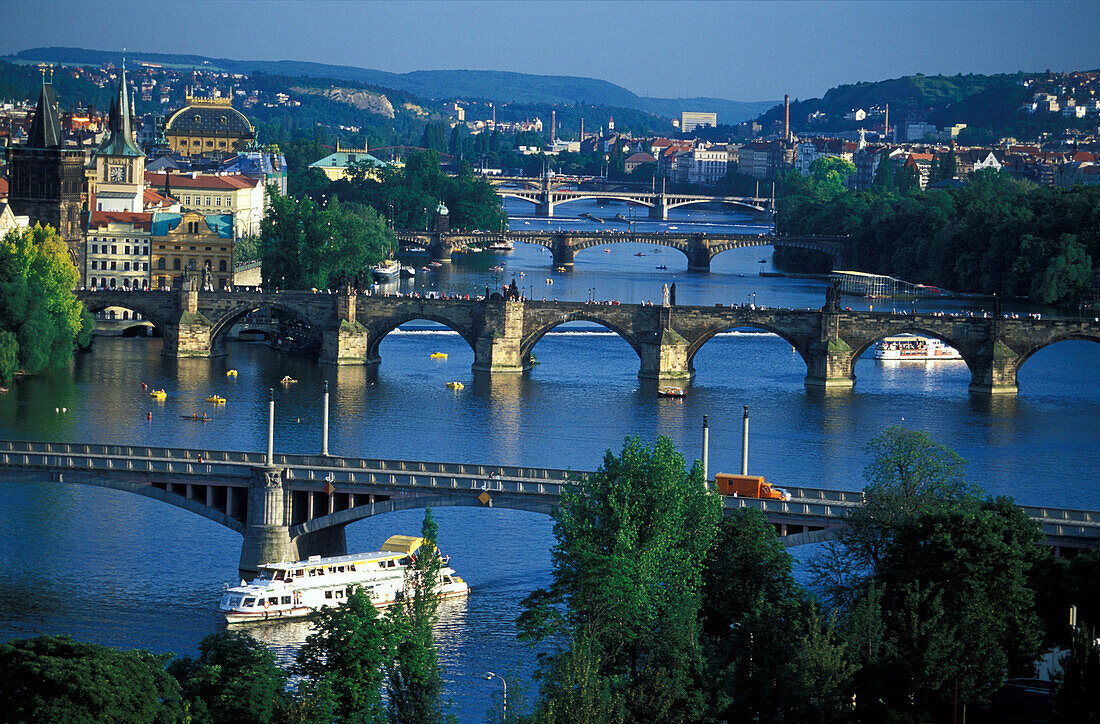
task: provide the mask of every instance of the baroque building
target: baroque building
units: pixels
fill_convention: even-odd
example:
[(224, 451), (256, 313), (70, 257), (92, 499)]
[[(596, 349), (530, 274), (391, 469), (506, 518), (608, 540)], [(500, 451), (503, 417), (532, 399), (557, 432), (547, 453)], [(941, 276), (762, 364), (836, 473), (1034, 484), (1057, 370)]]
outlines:
[(233, 284), (234, 252), (234, 224), (232, 214), (204, 214), (193, 211), (181, 213), (155, 213), (152, 220), (151, 237), (152, 287), (159, 289), (182, 288), (185, 276), (194, 275), (202, 284), (205, 276), (209, 286), (216, 290), (222, 290)]
[(61, 123), (51, 77), (48, 81), (44, 73), (42, 87), (27, 143), (21, 146), (13, 146), (8, 149), (9, 175), (9, 203), (15, 216), (27, 216), (30, 225), (40, 224), (54, 227), (65, 242), (72, 262), (80, 272), (84, 271), (84, 242), (80, 216), (84, 201), (84, 177), (85, 155), (81, 148), (63, 145)]
[(208, 155), (224, 157), (233, 155), (255, 140), (255, 131), (252, 125), (242, 113), (233, 108), (229, 98), (197, 97), (188, 93), (186, 106), (171, 116), (166, 123), (165, 133), (170, 149), (184, 156)]

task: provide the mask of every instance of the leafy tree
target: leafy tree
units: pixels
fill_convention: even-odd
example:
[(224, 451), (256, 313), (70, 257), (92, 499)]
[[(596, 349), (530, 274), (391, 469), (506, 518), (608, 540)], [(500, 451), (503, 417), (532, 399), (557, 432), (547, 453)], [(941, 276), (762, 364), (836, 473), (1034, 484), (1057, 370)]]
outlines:
[(953, 179), (958, 176), (958, 160), (953, 146), (944, 157), (940, 163), (938, 171), (939, 171), (937, 180), (944, 180)]
[(253, 235), (241, 237), (237, 240), (234, 246), (234, 253), (235, 261), (239, 263), (244, 263), (262, 260), (262, 255), (261, 240), (259, 236)]
[(563, 634), (571, 646), (545, 659), (539, 704), (542, 715), (560, 721), (691, 721), (701, 715), (704, 705), (696, 681), (701, 674), (702, 658), (699, 631), (703, 561), (715, 533), (720, 510), (718, 497), (706, 493), (700, 464), (685, 472), (684, 459), (663, 436), (649, 449), (636, 438), (627, 438), (620, 456), (608, 451), (599, 472), (565, 486), (554, 529), (558, 542), (553, 551), (553, 584), (549, 590), (536, 590), (525, 602), (519, 623), (523, 639), (540, 640), (555, 632)]
[(0, 240), (0, 381), (7, 381), (19, 370), (32, 374), (63, 367), (71, 360), (75, 346), (87, 346), (95, 320), (72, 293), (79, 280), (79, 274), (71, 262), (65, 244), (52, 227), (36, 225), (33, 229), (12, 230)]
[(1083, 724), (1100, 722), (1100, 710), (1096, 705), (1096, 694), (1100, 689), (1100, 646), (1093, 631), (1086, 628), (1078, 628), (1074, 633), (1069, 650), (1061, 659), (1062, 673), (1056, 680), (1055, 703), (1057, 713), (1066, 721), (1079, 722)]
[(429, 508), (425, 512), (421, 534), (423, 541), (413, 564), (407, 571), (403, 593), (387, 614), (394, 641), (393, 658), (387, 661), (388, 699), (387, 708), (393, 724), (433, 724), (443, 721), (442, 702), (443, 683), (434, 642), (433, 629), (439, 618), (439, 582), (443, 565), (442, 557), (437, 548), (438, 527)]
[(0, 645), (0, 707), (4, 721), (29, 722), (131, 722), (135, 724), (185, 722), (186, 717), (178, 683), (164, 669), (169, 655), (154, 655), (144, 651), (122, 651), (95, 644), (78, 642), (67, 636), (40, 636), (32, 639), (12, 640)]
[(247, 633), (223, 631), (206, 636), (199, 645), (200, 655), (197, 660), (183, 657), (172, 662), (167, 669), (180, 683), (184, 700), (188, 703), (191, 720), (197, 724), (226, 722), (255, 723), (259, 724), (274, 721), (286, 705), (285, 689), (286, 677), (276, 664), (274, 653)]
[(810, 175), (816, 184), (816, 194), (818, 198), (831, 199), (845, 192), (847, 179), (857, 171), (852, 162), (838, 157), (823, 157), (814, 160), (810, 166)]
[(390, 627), (379, 615), (366, 593), (359, 587), (349, 592), (345, 603), (337, 607), (324, 607), (314, 614), (312, 631), (299, 651), (293, 673), (307, 679), (303, 692), (310, 703), (311, 710), (321, 712), (331, 711), (339, 722), (374, 723), (388, 721), (381, 695), (385, 666), (391, 651)]
[(1062, 234), (1057, 243), (1058, 252), (1042, 275), (1034, 279), (1031, 298), (1046, 304), (1060, 300), (1079, 300), (1085, 298), (1097, 288), (1097, 277), (1093, 268), (1092, 259), (1086, 252), (1084, 247), (1073, 234)]

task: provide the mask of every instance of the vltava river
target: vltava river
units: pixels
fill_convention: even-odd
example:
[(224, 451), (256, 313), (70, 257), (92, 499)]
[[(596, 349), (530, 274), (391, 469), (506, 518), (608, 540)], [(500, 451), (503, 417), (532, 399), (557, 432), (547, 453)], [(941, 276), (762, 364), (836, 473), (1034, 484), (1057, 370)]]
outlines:
[[(739, 468), (741, 409), (751, 407), (750, 470), (780, 484), (860, 489), (865, 442), (893, 423), (926, 431), (967, 458), (970, 478), (991, 493), (1012, 495), (1020, 501), (1100, 510), (1096, 470), (1100, 469), (1100, 345), (1064, 341), (1033, 356), (1020, 371), (1018, 398), (992, 401), (968, 396), (969, 373), (963, 362), (892, 365), (861, 358), (854, 392), (827, 396), (805, 390), (805, 365), (784, 341), (772, 335), (734, 331), (709, 341), (695, 360), (697, 376), (684, 400), (657, 399), (652, 386), (638, 382), (638, 358), (627, 344), (608, 332), (580, 324), (558, 328), (535, 347), (539, 365), (522, 377), (486, 379), (471, 372), (472, 352), (460, 337), (426, 323), (396, 331), (382, 343), (378, 369), (321, 367), (306, 359), (279, 355), (261, 344), (231, 343), (228, 357), (210, 360), (173, 360), (160, 357), (160, 339), (98, 339), (93, 353), (79, 356), (69, 372), (17, 381), (0, 400), (0, 438), (262, 450), (265, 443), (267, 389), (277, 388), (276, 449), (304, 453), (319, 450), (321, 385), (327, 378), (332, 390), (331, 450), (337, 454), (595, 469), (607, 448), (618, 449), (625, 435), (669, 435), (690, 459), (699, 456), (701, 416), (711, 417), (711, 473)], [(0, 483), (0, 638), (59, 632), (104, 644), (194, 654), (199, 639), (223, 626), (213, 611), (223, 584), (235, 580), (241, 538), (209, 520), (140, 496), (81, 486)], [(481, 721), (498, 682), (484, 681), (484, 671), (530, 673), (535, 654), (515, 641), (512, 624), (523, 596), (550, 581), (551, 520), (542, 516), (505, 510), (449, 508), (436, 511), (442, 547), (473, 588), (468, 601), (447, 604), (439, 636), (450, 696), (462, 721)], [(770, 247), (729, 251), (716, 258), (711, 274), (687, 274), (685, 257), (671, 249), (624, 244), (581, 252), (572, 273), (552, 274), (547, 250), (523, 245), (511, 254), (471, 257), (401, 287), (472, 293), (513, 277), (534, 298), (660, 300), (662, 284), (675, 282), (680, 304), (752, 301), (769, 306), (818, 307), (824, 302), (824, 282), (757, 276), (770, 266)], [(390, 534), (418, 532), (422, 512), (411, 511), (361, 521), (347, 528), (349, 550), (375, 550)], [(251, 628), (288, 658), (308, 631), (301, 623)], [(714, 231), (750, 220), (706, 210), (679, 214), (664, 227), (702, 223)], [(513, 228), (588, 226), (574, 218), (531, 219), (520, 204), (511, 209)], [(556, 211), (613, 216), (626, 208), (576, 204)], [(141, 382), (168, 390), (167, 401), (156, 404), (140, 389)], [(193, 411), (207, 411), (215, 421), (200, 425), (179, 419)], [(229, 399), (223, 409), (213, 409), (202, 400), (212, 391)], [(301, 382), (285, 389), (276, 382), (287, 373)], [(461, 392), (446, 389), (449, 379), (465, 383)], [(495, 260), (504, 262), (504, 274), (488, 271)], [(428, 359), (434, 350), (449, 353), (445, 361)], [(935, 308), (958, 309), (959, 302), (941, 302)]]

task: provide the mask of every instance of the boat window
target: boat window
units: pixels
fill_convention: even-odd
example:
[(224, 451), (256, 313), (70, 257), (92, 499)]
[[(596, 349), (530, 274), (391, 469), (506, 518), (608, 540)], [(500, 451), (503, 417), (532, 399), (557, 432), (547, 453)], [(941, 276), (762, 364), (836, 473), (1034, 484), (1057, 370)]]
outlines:
[(273, 580), (274, 574), (273, 570), (267, 569), (261, 569), (258, 576), (259, 580)]
[(344, 596), (344, 591), (342, 590), (339, 590), (335, 591), (335, 598), (338, 599), (342, 599)]
[(339, 566), (337, 569), (338, 572), (343, 573), (345, 569), (344, 566)]
[(252, 607), (255, 603), (255, 599), (253, 598), (245, 597), (243, 603), (243, 607), (247, 608), (248, 607)]
[(277, 581), (281, 581), (284, 580), (285, 576), (285, 572), (283, 570), (279, 570), (277, 571), (276, 571), (274, 579)]
[(270, 605), (275, 606), (273, 605), (278, 605), (278, 597), (272, 597), (267, 599), (267, 603)]
[(318, 577), (319, 576), (321, 576), (325, 575), (325, 571), (323, 567), (320, 567), (316, 569)]
[(388, 561), (388, 567), (392, 568), (397, 566), (396, 565), (396, 561), (395, 561), (391, 559), (391, 560)]
[(379, 561), (379, 567), (382, 568), (386, 568), (386, 562), (384, 561)]
[(450, 576), (443, 576), (443, 583), (446, 584), (450, 584), (452, 581)]
[(328, 599), (332, 599), (333, 595), (333, 591), (331, 590), (326, 590), (324, 593), (325, 598)]
[(311, 568), (309, 569), (308, 570), (308, 574), (311, 578), (312, 577), (316, 575), (316, 569), (312, 568)]
[(349, 564), (346, 569), (350, 572), (355, 572), (356, 568), (355, 569), (355, 564)]
[(301, 577), (305, 575), (305, 569), (297, 569), (299, 570), (295, 570), (294, 575), (297, 577)]
[(283, 596), (281, 599), (281, 603), (285, 605), (290, 604), (291, 604), (291, 597), (289, 596)]

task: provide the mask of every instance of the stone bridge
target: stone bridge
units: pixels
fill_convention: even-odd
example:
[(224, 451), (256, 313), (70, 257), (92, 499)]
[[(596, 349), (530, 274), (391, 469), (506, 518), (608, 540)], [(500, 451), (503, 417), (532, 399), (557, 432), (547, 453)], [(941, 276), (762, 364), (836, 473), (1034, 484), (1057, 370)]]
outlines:
[[(240, 533), (243, 537), (239, 567), (243, 575), (270, 561), (302, 559), (311, 555), (340, 555), (346, 553), (346, 525), (382, 513), (416, 508), (459, 506), (496, 507), (551, 514), (559, 507), (563, 485), (591, 473), (527, 467), (389, 460), (318, 455), (298, 455), (257, 453), (119, 445), (0, 441), (0, 479), (13, 482), (82, 484), (130, 492), (180, 507)], [(858, 492), (786, 486), (793, 498), (785, 501), (725, 497), (722, 502), (726, 511), (751, 506), (762, 510), (789, 546), (820, 541), (835, 535), (849, 511), (862, 500)], [(1077, 551), (1100, 544), (1100, 512), (1023, 506), (1026, 513), (1040, 522), (1048, 545)]]
[(469, 248), (484, 248), (497, 241), (518, 241), (542, 246), (551, 251), (553, 267), (573, 267), (577, 252), (618, 243), (640, 243), (675, 248), (687, 257), (689, 271), (710, 271), (712, 259), (720, 253), (732, 249), (759, 246), (792, 247), (818, 251), (830, 257), (833, 268), (843, 268), (849, 238), (837, 236), (779, 236), (772, 234), (711, 234), (664, 232), (637, 232), (636, 231), (532, 231), (431, 233), (427, 232), (397, 231), (396, 236), (403, 246), (427, 250), (434, 261), (449, 261), (453, 253)]
[(582, 321), (602, 326), (621, 336), (640, 357), (640, 378), (664, 381), (689, 381), (694, 375), (693, 359), (705, 343), (719, 333), (732, 329), (758, 329), (773, 333), (790, 343), (806, 364), (806, 386), (839, 390), (855, 385), (854, 362), (876, 341), (891, 334), (912, 333), (938, 338), (958, 350), (971, 371), (970, 392), (988, 394), (1016, 394), (1018, 368), (1039, 349), (1064, 340), (1100, 341), (1100, 324), (1087, 319), (1007, 319), (996, 316), (954, 316), (937, 313), (905, 314), (842, 311), (835, 298), (819, 310), (729, 307), (622, 305), (516, 300), (427, 299), (415, 297), (297, 292), (205, 292), (183, 291), (81, 291), (76, 293), (92, 313), (112, 306), (135, 310), (163, 332), (165, 356), (204, 357), (225, 354), (228, 329), (251, 312), (264, 308), (285, 311), (318, 331), (322, 364), (378, 364), (380, 342), (398, 326), (416, 320), (436, 321), (458, 333), (474, 351), (473, 370), (495, 374), (521, 373), (531, 367), (531, 350), (543, 336), (561, 324)]

